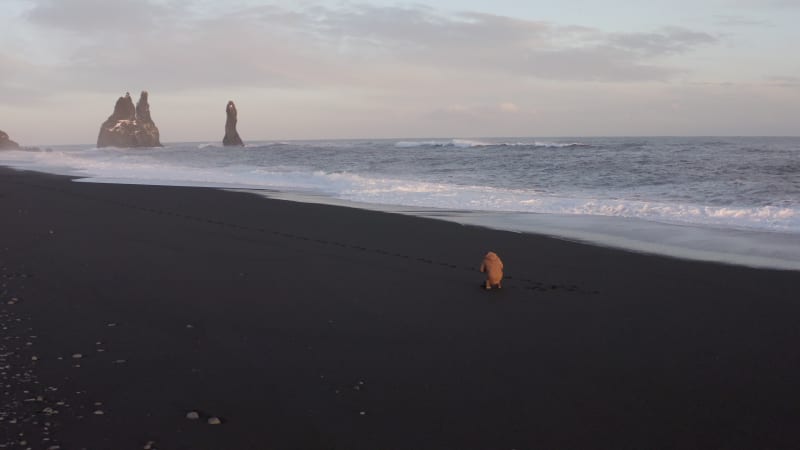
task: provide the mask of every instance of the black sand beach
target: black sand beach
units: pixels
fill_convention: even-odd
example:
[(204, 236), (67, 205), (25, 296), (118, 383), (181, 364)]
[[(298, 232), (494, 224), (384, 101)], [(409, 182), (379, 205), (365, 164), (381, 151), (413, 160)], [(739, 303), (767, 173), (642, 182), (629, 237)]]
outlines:
[[(211, 189), (75, 183), (66, 178), (0, 168), (0, 420), (0, 448), (175, 449), (779, 449), (800, 448), (800, 274), (677, 260), (424, 219), (337, 207), (294, 203)], [(478, 267), (486, 250), (494, 250), (505, 260), (507, 277), (502, 291), (483, 292)], [(221, 425), (208, 425), (209, 417), (219, 417)], [(199, 413), (199, 420), (186, 419), (191, 410)]]

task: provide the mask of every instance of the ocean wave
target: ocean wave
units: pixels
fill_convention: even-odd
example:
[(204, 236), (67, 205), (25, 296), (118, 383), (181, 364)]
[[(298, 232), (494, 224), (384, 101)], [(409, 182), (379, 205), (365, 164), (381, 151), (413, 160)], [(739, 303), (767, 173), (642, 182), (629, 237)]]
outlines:
[[(568, 192), (566, 187), (554, 186), (546, 193), (530, 189), (512, 189), (466, 184), (467, 177), (452, 179), (449, 174), (420, 177), (413, 170), (404, 175), (352, 172), (343, 167), (320, 170), (316, 152), (295, 159), (296, 152), (286, 152), (287, 156), (246, 152), (246, 159), (236, 152), (198, 151), (198, 148), (214, 150), (217, 144), (196, 143), (144, 151), (133, 149), (98, 149), (86, 146), (58, 148), (48, 151), (16, 151), (0, 153), (0, 163), (49, 172), (60, 173), (107, 181), (122, 180), (126, 183), (249, 188), (320, 193), (336, 199), (374, 204), (463, 210), (634, 218), (669, 223), (727, 228), (786, 232), (800, 234), (800, 203), (794, 200), (763, 206), (744, 200), (721, 206), (702, 204), (709, 195), (689, 197), (679, 201), (656, 197), (647, 201), (642, 199), (644, 190), (610, 190), (604, 186), (600, 195), (596, 189)], [(583, 144), (546, 142), (500, 143), (455, 139), (444, 141), (408, 141), (409, 146), (431, 145), (472, 147), (506, 145), (566, 146)], [(257, 145), (286, 145), (278, 142)], [(387, 141), (388, 146), (404, 143)]]
[(465, 148), (500, 147), (528, 147), (551, 148), (591, 147), (593, 145), (577, 142), (569, 142), (565, 143), (555, 142), (542, 142), (538, 141), (530, 142), (490, 142), (461, 139), (451, 139), (449, 140), (404, 141), (399, 141), (394, 144), (396, 148), (444, 147)]
[(608, 199), (574, 196), (556, 196), (528, 190), (501, 189), (483, 186), (466, 186), (409, 180), (366, 178), (360, 176), (344, 174), (329, 175), (317, 173), (317, 176), (326, 176), (345, 189), (338, 191), (337, 197), (347, 200), (368, 203), (462, 210), (607, 217), (632, 218), (672, 224), (719, 227), (737, 229), (800, 233), (800, 207), (752, 206), (716, 206), (616, 198)]

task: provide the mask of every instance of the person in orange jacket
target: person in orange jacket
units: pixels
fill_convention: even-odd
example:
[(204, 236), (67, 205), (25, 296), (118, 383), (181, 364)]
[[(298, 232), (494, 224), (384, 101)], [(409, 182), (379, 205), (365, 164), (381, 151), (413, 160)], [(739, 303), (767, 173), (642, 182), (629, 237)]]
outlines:
[(502, 288), (501, 283), (503, 276), (503, 263), (496, 253), (489, 251), (484, 258), (480, 268), (480, 272), (484, 272), (488, 275), (485, 284), (485, 289), (490, 290), (493, 286), (497, 286), (498, 289)]

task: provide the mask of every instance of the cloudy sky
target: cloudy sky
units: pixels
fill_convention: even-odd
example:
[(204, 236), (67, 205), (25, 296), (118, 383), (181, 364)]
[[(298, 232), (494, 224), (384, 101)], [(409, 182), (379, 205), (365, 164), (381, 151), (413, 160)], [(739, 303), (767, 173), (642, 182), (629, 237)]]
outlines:
[(110, 115), (117, 96), (149, 89), (151, 110), (164, 142), (222, 140), (225, 103), (232, 98), (239, 108), (239, 132), (245, 140), (329, 138), (658, 135), (800, 135), (800, 0), (430, 0), (424, 4), (387, 1), (251, 0), (0, 0), (0, 128), (25, 145), (95, 142), (100, 123)]

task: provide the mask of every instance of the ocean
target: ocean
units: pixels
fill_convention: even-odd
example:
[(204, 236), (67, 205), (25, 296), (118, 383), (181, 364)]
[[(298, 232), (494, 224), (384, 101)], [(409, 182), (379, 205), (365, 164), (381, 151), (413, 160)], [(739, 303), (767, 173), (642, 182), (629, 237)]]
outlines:
[(29, 170), (77, 176), (86, 182), (200, 186), (252, 191), (274, 198), (342, 205), (422, 216), (518, 232), (539, 233), (566, 239), (676, 257), (780, 269), (800, 270), (800, 137), (605, 137), (579, 138), (404, 139), (253, 142), (242, 148), (223, 147), (218, 143), (176, 143), (153, 149), (98, 149), (88, 144), (0, 152), (0, 164)]

